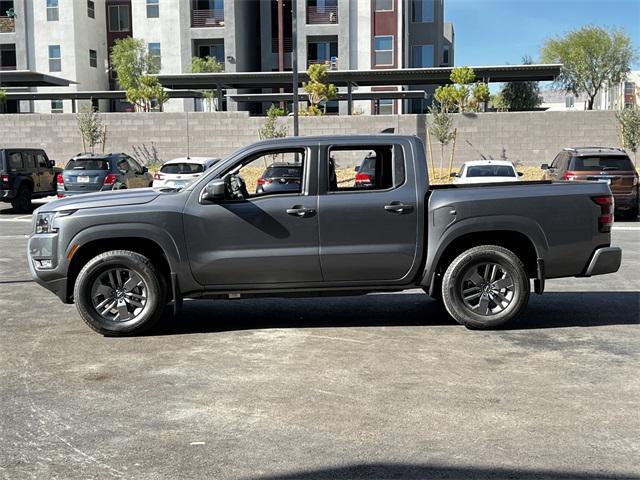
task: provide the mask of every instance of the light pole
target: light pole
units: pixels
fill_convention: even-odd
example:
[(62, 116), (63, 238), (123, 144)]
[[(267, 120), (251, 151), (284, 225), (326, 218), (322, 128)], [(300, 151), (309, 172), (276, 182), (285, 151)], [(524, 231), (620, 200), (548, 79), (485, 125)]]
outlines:
[(297, 43), (297, 0), (292, 0), (292, 53), (293, 87), (293, 118), (294, 136), (299, 136), (299, 121), (298, 88), (299, 83), (298, 66)]

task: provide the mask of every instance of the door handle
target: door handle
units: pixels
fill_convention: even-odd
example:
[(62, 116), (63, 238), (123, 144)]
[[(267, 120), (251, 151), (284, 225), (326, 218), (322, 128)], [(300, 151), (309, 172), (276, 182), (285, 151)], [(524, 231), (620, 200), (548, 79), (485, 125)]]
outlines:
[(413, 205), (404, 204), (400, 202), (392, 202), (389, 204), (384, 206), (385, 210), (392, 213), (396, 213), (400, 214), (407, 213), (413, 210)]
[(311, 215), (315, 213), (315, 209), (309, 208), (302, 206), (297, 205), (293, 207), (286, 210), (286, 213), (293, 216), (304, 217)]

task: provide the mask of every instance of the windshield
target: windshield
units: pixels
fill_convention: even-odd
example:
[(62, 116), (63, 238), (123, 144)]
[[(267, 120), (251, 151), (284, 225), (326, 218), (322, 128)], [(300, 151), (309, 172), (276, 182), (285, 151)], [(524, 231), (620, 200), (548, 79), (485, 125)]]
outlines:
[(620, 156), (604, 156), (582, 157), (575, 157), (575, 164), (573, 170), (578, 171), (591, 171), (614, 170), (630, 171), (634, 170), (631, 160), (626, 156), (618, 155)]
[(279, 177), (283, 178), (290, 177), (296, 178), (300, 177), (301, 167), (295, 166), (272, 166), (268, 168), (262, 176), (268, 178)]
[(109, 164), (107, 160), (103, 159), (98, 159), (93, 158), (89, 159), (73, 159), (68, 162), (64, 170), (109, 170)]
[(173, 163), (171, 164), (166, 164), (161, 167), (160, 172), (167, 174), (194, 174), (201, 173), (205, 170), (202, 164), (192, 163)]
[(490, 165), (484, 165), (482, 166), (471, 166), (467, 168), (467, 177), (516, 177), (516, 174), (513, 168), (508, 166)]

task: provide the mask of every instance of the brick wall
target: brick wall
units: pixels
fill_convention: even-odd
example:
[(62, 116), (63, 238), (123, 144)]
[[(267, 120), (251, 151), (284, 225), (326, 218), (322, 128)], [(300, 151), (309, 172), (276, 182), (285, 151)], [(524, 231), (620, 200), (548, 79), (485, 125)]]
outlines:
[[(456, 149), (456, 164), (484, 156), (497, 159), (504, 153), (508, 159), (532, 166), (551, 161), (562, 147), (588, 145), (619, 146), (619, 136), (614, 112), (594, 111), (590, 112), (548, 112), (492, 113), (456, 115), (455, 124), (458, 130)], [(185, 113), (119, 113), (101, 115), (109, 133), (105, 151), (123, 151), (131, 153), (134, 146), (154, 147), (163, 161), (187, 154), (187, 118)], [(45, 148), (51, 158), (61, 163), (83, 149), (75, 116), (71, 114), (42, 115), (38, 114), (17, 115), (0, 115), (0, 147), (19, 146)], [(250, 117), (244, 112), (226, 112), (222, 113), (189, 113), (189, 126), (190, 152), (192, 156), (223, 156), (258, 139), (257, 130), (264, 124), (264, 118)], [(397, 133), (418, 135), (425, 138), (424, 115), (404, 115), (400, 116), (348, 116), (299, 119), (301, 135), (327, 135), (351, 133), (375, 133), (387, 128), (394, 128)], [(434, 143), (434, 158), (439, 159), (439, 144)], [(283, 118), (289, 125), (289, 133), (293, 131), (291, 118)]]

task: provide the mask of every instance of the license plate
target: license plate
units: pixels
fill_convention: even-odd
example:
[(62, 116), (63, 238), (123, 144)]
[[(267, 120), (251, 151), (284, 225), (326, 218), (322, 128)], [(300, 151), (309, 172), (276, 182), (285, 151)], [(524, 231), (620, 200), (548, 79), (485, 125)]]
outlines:
[(90, 178), (87, 176), (78, 176), (77, 178), (77, 182), (80, 183), (88, 183), (90, 182)]

